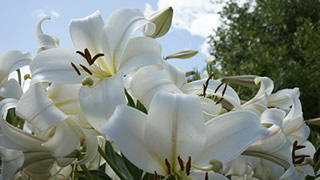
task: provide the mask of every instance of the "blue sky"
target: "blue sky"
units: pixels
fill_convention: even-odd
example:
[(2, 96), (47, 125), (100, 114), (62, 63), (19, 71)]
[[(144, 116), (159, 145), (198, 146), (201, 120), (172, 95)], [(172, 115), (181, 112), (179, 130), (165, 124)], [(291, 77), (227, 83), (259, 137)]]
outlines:
[(180, 50), (191, 49), (200, 51), (197, 56), (186, 60), (176, 59), (170, 60), (169, 62), (186, 71), (191, 70), (195, 68), (200, 70), (205, 66), (205, 62), (207, 58), (206, 47), (207, 36), (214, 31), (211, 30), (219, 25), (219, 15), (216, 13), (221, 9), (221, 5), (213, 4), (208, 0), (156, 0), (146, 1), (120, 0), (116, 1), (106, 0), (79, 1), (71, 0), (64, 1), (60, 0), (53, 1), (51, 0), (30, 0), (26, 1), (16, 0), (2, 0), (0, 3), (0, 22), (1, 26), (0, 41), (0, 53), (13, 49), (30, 52), (35, 56), (38, 48), (35, 36), (36, 26), (41, 16), (48, 15), (52, 17), (50, 21), (44, 21), (42, 28), (44, 33), (58, 37), (60, 40), (60, 46), (64, 48), (74, 49), (69, 34), (69, 24), (71, 19), (84, 17), (89, 15), (98, 10), (100, 11), (105, 20), (116, 10), (120, 8), (139, 8), (147, 15), (156, 10), (170, 6), (174, 8), (174, 17), (172, 26), (168, 34), (158, 39), (162, 45), (163, 51), (163, 57)]

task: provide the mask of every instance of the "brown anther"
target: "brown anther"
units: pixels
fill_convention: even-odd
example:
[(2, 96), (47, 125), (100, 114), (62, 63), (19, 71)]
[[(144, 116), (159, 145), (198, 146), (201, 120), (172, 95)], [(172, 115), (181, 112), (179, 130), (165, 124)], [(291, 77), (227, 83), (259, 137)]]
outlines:
[(100, 57), (104, 56), (104, 54), (102, 53), (100, 53), (96, 55), (91, 59), (90, 64), (91, 65)]
[(188, 177), (190, 175), (191, 165), (191, 158), (189, 155), (188, 160), (186, 166), (186, 173)]
[(222, 95), (223, 97), (227, 88), (227, 84), (225, 82), (225, 86), (222, 92)]
[(268, 106), (268, 108), (275, 108), (275, 106)]
[(209, 80), (214, 77), (214, 73), (212, 74), (211, 74), (203, 85), (203, 94), (204, 98), (206, 95), (206, 91), (208, 87), (209, 83)]
[(177, 157), (180, 167), (181, 170), (184, 171), (184, 166), (183, 161), (180, 157), (180, 156)]
[(82, 52), (80, 51), (76, 51), (76, 53), (80, 54), (83, 58), (87, 59), (86, 55)]
[(75, 70), (80, 77), (81, 74), (79, 70), (75, 65), (75, 63), (74, 65), (71, 61), (71, 65)]
[(158, 180), (158, 175), (156, 171), (154, 171), (154, 180)]
[(171, 168), (170, 164), (166, 158), (165, 160), (165, 164), (168, 170), (168, 174), (171, 174)]
[(224, 83), (225, 82), (221, 82), (217, 87), (214, 92), (215, 94), (219, 89)]
[(205, 180), (209, 180), (208, 176), (208, 172), (206, 172), (205, 176)]
[(84, 71), (86, 71), (88, 74), (92, 75), (92, 73), (88, 68), (81, 64), (80, 65)]
[(298, 141), (297, 140), (293, 142), (292, 158), (293, 164), (300, 164), (304, 162), (305, 158), (310, 157), (310, 155), (297, 155), (294, 153), (298, 150), (307, 147), (304, 145), (298, 145)]
[(88, 49), (86, 47), (84, 51), (85, 53), (87, 62), (90, 64), (91, 60), (91, 55)]
[(224, 98), (221, 98), (215, 103), (218, 104), (224, 100)]

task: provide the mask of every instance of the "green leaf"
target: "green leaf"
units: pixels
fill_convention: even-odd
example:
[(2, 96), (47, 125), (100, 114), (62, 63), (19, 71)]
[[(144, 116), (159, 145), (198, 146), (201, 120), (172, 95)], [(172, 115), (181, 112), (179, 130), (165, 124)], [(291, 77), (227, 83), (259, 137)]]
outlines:
[(135, 103), (131, 96), (129, 94), (125, 88), (125, 94), (127, 98), (127, 101), (128, 99), (127, 105), (131, 107), (135, 107)]
[(118, 169), (127, 179), (132, 180), (134, 179), (130, 172), (127, 168), (127, 167), (122, 158), (117, 152), (115, 152), (112, 146), (109, 141), (106, 141), (105, 149), (105, 153), (113, 162), (117, 167)]
[(147, 110), (143, 104), (138, 100), (137, 102), (136, 109), (137, 109), (147, 114)]
[(141, 179), (143, 171), (141, 170), (133, 164), (123, 155), (122, 154), (122, 158), (127, 168), (130, 172), (134, 179)]

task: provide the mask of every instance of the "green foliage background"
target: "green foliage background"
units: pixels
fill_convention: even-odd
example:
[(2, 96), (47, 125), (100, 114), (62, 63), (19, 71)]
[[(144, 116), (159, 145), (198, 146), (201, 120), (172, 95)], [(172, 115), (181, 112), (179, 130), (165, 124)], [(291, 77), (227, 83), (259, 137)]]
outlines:
[[(213, 55), (221, 68), (217, 73), (221, 76), (241, 75), (250, 74), (270, 77), (275, 83), (275, 91), (281, 89), (299, 87), (301, 94), (300, 98), (302, 103), (304, 115), (305, 119), (320, 117), (320, 14), (320, 0), (258, 0), (255, 5), (247, 3), (240, 7), (235, 1), (228, 2), (221, 13), (222, 19), (222, 24), (215, 33), (215, 36), (210, 36), (211, 55)], [(248, 99), (254, 95), (255, 91), (241, 87), (236, 87), (242, 98)]]

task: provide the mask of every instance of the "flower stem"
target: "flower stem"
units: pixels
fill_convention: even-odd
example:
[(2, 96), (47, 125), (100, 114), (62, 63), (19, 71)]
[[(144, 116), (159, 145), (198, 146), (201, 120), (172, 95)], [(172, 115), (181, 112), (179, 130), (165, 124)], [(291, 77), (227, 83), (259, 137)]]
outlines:
[(115, 164), (103, 151), (99, 145), (98, 147), (98, 151), (100, 154), (106, 161), (112, 169), (117, 175), (121, 180), (126, 180), (126, 177), (124, 177)]
[(80, 166), (88, 180), (93, 180), (93, 178), (88, 169), (84, 164), (80, 164)]

